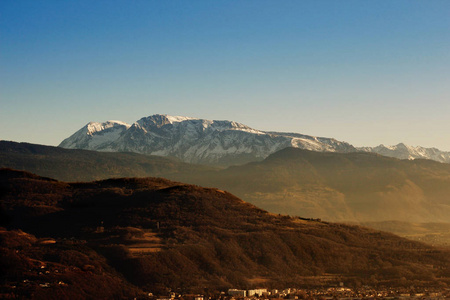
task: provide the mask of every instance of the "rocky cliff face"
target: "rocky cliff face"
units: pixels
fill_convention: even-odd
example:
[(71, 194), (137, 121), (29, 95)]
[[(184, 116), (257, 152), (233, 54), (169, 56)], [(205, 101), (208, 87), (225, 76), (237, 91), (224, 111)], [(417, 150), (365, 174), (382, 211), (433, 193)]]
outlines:
[(253, 129), (243, 124), (232, 121), (223, 121), (199, 119), (185, 117), (162, 115), (153, 115), (141, 119), (131, 125), (117, 121), (110, 121), (103, 123), (90, 123), (62, 142), (59, 146), (64, 148), (77, 149), (85, 149), (103, 151), (125, 151), (156, 155), (177, 157), (185, 162), (228, 166), (260, 160), (277, 151), (289, 147), (293, 147), (317, 151), (337, 152), (352, 152), (356, 150), (352, 145), (329, 138), (321, 138), (293, 133), (266, 132)]
[(384, 146), (356, 148), (350, 144), (331, 138), (316, 137), (297, 133), (292, 133), (261, 131), (233, 121), (223, 121), (200, 119), (187, 117), (163, 115), (153, 115), (141, 119), (131, 125), (120, 121), (108, 121), (103, 123), (91, 122), (62, 142), (59, 146), (70, 149), (81, 149), (116, 152), (132, 152), (155, 155), (175, 157), (189, 163), (227, 166), (262, 160), (272, 153), (288, 147), (292, 147), (321, 152), (355, 152), (359, 151), (376, 153), (385, 156), (403, 159), (429, 159), (450, 164), (450, 152), (444, 152), (434, 148), (413, 147), (401, 143), (395, 146)]

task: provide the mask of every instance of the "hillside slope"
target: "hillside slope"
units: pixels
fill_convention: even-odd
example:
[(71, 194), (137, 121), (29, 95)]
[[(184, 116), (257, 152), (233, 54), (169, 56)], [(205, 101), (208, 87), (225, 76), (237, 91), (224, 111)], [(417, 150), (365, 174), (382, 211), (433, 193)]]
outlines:
[(184, 163), (163, 157), (142, 155), (134, 153), (110, 153), (70, 149), (11, 142), (0, 142), (0, 166), (30, 171), (40, 175), (68, 181), (85, 181), (103, 179), (114, 177), (139, 177), (158, 176), (188, 183), (220, 188), (229, 191), (245, 200), (271, 212), (335, 221), (374, 222), (393, 220), (408, 222), (449, 222), (450, 210), (450, 165), (427, 160), (400, 160), (369, 153), (321, 153), (292, 148), (288, 148), (273, 154), (263, 161), (224, 169), (220, 169)]
[[(292, 285), (313, 287), (342, 281), (349, 285), (355, 286), (366, 283), (388, 286), (442, 286), (450, 283), (450, 253), (423, 244), (403, 239), (394, 235), (360, 227), (314, 221), (270, 214), (224, 191), (183, 184), (155, 178), (133, 179), (115, 179), (85, 183), (66, 183), (40, 177), (27, 173), (4, 169), (0, 173), (1, 204), (4, 224), (8, 230), (20, 229), (33, 234), (39, 238), (50, 237), (56, 240), (48, 248), (60, 247), (65, 239), (71, 238), (77, 241), (85, 241), (85, 245), (103, 257), (130, 282), (147, 291), (162, 292), (169, 290), (197, 291), (207, 288), (211, 290), (233, 287), (280, 287)], [(13, 282), (11, 275), (6, 275), (6, 281)]]
[(28, 171), (43, 176), (50, 177), (65, 181), (87, 181), (118, 177), (147, 177), (151, 176), (170, 177), (176, 174), (181, 173), (190, 174), (213, 169), (209, 167), (184, 163), (177, 159), (157, 156), (144, 155), (130, 152), (126, 153), (120, 153), (102, 152), (73, 149), (65, 149), (57, 147), (23, 143), (0, 141), (0, 167)]
[(128, 283), (123, 276), (108, 265), (106, 259), (81, 241), (46, 238), (37, 238), (33, 235), (19, 230), (7, 230), (0, 227), (0, 299), (7, 299), (132, 299), (137, 297), (142, 300), (146, 295), (141, 289)]
[(396, 220), (412, 222), (450, 222), (450, 165), (427, 160), (400, 160), (369, 153), (322, 153), (292, 148), (286, 148), (270, 156), (262, 162), (257, 162), (213, 172), (202, 173), (196, 177), (186, 177), (179, 180), (206, 186), (212, 186), (227, 190), (260, 207), (272, 212), (324, 219), (332, 221), (375, 221)]

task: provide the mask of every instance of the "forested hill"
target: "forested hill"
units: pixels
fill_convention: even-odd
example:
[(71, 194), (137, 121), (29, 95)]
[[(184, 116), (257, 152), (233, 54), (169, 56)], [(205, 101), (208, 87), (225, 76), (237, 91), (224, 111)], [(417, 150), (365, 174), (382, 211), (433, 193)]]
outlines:
[(22, 170), (45, 176), (67, 181), (87, 181), (105, 179), (115, 177), (147, 177), (152, 176), (169, 177), (175, 174), (190, 174), (213, 169), (209, 167), (184, 163), (174, 158), (146, 155), (128, 152), (126, 153), (99, 152), (95, 151), (71, 149), (65, 149), (57, 147), (40, 145), (35, 144), (0, 141), (0, 167)]
[[(56, 281), (55, 277), (42, 273), (23, 274), (20, 266), (31, 260), (50, 265), (63, 264), (73, 266), (83, 272), (119, 272), (126, 280), (127, 286), (136, 286), (145, 291), (160, 292), (177, 289), (184, 292), (205, 289), (224, 289), (232, 287), (257, 287), (310, 286), (342, 282), (349, 286), (365, 284), (393, 286), (442, 286), (450, 283), (450, 253), (423, 244), (400, 238), (394, 235), (365, 228), (272, 214), (247, 203), (227, 192), (174, 182), (157, 178), (127, 178), (81, 183), (66, 183), (40, 177), (24, 172), (2, 169), (0, 173), (1, 205), (5, 230), (13, 237), (19, 229), (33, 235), (38, 239), (49, 238), (55, 242), (39, 246), (31, 239), (25, 248), (39, 247), (39, 251), (14, 252), (23, 246), (8, 242), (8, 234), (4, 235), (1, 251), (19, 263), (11, 265), (2, 260), (2, 268), (8, 270), (2, 281), (21, 288), (10, 293), (23, 292), (21, 282), (26, 279), (37, 285), (42, 281)], [(82, 252), (85, 258), (55, 255), (59, 248)], [(90, 264), (92, 259), (109, 265)], [(64, 273), (69, 281), (71, 273)]]

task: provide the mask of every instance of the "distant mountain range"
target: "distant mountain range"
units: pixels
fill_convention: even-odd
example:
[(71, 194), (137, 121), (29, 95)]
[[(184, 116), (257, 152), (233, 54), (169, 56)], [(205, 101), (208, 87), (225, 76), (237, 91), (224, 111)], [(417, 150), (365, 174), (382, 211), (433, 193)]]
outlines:
[(376, 153), (385, 156), (397, 158), (402, 159), (407, 159), (411, 160), (416, 159), (427, 159), (434, 160), (440, 162), (446, 163), (450, 163), (450, 152), (443, 152), (438, 149), (434, 148), (426, 148), (418, 146), (416, 147), (406, 145), (402, 143), (400, 143), (394, 146), (389, 146), (381, 145), (374, 147), (358, 147), (357, 149), (360, 151)]
[(362, 147), (357, 148), (348, 143), (329, 138), (311, 136), (298, 133), (290, 133), (267, 131), (261, 131), (233, 121), (225, 121), (209, 120), (186, 117), (163, 115), (158, 114), (143, 118), (131, 125), (120, 121), (108, 121), (103, 123), (91, 122), (63, 141), (58, 147), (73, 149), (82, 149), (112, 152), (132, 152), (178, 158), (185, 162), (200, 164), (227, 166), (262, 160), (271, 154), (284, 148), (291, 147), (322, 152), (354, 152), (359, 151), (372, 152), (387, 156), (403, 159), (431, 159), (441, 162), (450, 163), (450, 152), (444, 152), (434, 148), (413, 147), (402, 144), (395, 146)]

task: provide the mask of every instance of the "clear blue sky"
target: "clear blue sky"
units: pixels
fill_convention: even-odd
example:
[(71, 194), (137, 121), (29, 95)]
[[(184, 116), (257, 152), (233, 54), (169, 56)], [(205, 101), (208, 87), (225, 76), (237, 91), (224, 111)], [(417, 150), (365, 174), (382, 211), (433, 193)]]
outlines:
[(120, 120), (131, 123), (143, 117), (157, 113), (205, 118), (234, 120), (261, 130), (287, 131), (336, 138), (358, 146), (403, 143), (450, 150), (450, 0), (413, 1), (334, 0), (294, 1), (236, 1), (149, 1), (101, 1), (1, 0), (0, 8), (0, 139), (55, 145), (90, 121)]

